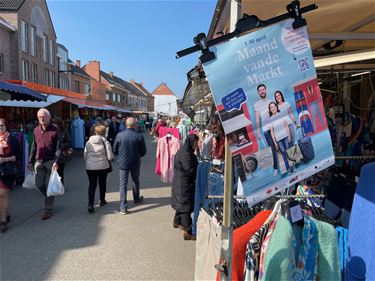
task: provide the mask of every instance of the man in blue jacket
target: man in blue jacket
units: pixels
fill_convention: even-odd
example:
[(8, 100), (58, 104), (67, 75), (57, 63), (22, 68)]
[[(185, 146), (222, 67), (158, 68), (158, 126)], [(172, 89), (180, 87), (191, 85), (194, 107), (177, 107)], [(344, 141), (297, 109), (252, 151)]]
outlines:
[(127, 193), (127, 188), (129, 173), (130, 172), (133, 182), (133, 195), (134, 203), (139, 205), (143, 200), (143, 196), (140, 196), (140, 187), (139, 178), (141, 162), (141, 158), (146, 154), (146, 145), (143, 136), (139, 133), (135, 131), (136, 123), (134, 118), (131, 117), (126, 120), (126, 130), (118, 134), (115, 140), (113, 148), (114, 154), (117, 155), (117, 159), (118, 163), (120, 180), (120, 214), (127, 214), (127, 201), (126, 197)]

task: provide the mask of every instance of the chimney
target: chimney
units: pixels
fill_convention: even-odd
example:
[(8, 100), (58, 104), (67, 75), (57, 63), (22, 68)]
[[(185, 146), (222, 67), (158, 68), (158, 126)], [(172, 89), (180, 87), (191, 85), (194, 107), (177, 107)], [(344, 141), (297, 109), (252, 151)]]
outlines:
[(131, 84), (135, 85), (135, 83), (134, 79), (131, 79), (130, 82)]
[(90, 61), (85, 65), (84, 69), (87, 74), (88, 74), (97, 81), (101, 82), (100, 75), (100, 61)]
[(111, 70), (109, 73), (110, 77), (113, 77), (113, 72)]
[(76, 60), (76, 65), (79, 67), (81, 67), (81, 61), (80, 60)]

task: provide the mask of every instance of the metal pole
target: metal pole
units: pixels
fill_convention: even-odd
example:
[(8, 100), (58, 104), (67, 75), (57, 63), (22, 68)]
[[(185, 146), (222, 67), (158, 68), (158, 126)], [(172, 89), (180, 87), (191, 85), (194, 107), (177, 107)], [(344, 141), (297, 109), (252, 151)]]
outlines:
[(231, 265), (232, 257), (231, 258), (232, 250), (232, 202), (233, 198), (232, 183), (232, 154), (229, 146), (227, 136), (225, 142), (225, 159), (224, 182), (224, 196), (223, 215), (222, 236), (222, 240), (220, 262), (220, 268), (222, 271), (220, 275), (221, 276), (220, 280), (224, 281), (231, 280), (232, 272), (232, 263)]

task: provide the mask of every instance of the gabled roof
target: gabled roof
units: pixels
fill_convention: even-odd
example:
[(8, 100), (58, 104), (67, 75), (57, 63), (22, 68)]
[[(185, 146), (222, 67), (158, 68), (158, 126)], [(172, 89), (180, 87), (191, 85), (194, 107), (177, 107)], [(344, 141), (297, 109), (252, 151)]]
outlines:
[(21, 7), (25, 0), (0, 0), (0, 10), (8, 10), (16, 11)]
[(74, 74), (82, 76), (86, 78), (91, 79), (91, 78), (83, 69), (79, 67), (75, 64), (69, 59), (68, 60), (69, 64), (70, 62), (72, 74), (74, 75)]
[(171, 96), (176, 96), (165, 83), (161, 83), (153, 92), (152, 95), (156, 95)]
[(154, 98), (150, 92), (145, 88), (144, 88), (142, 83), (138, 83), (134, 81), (135, 86), (145, 95), (148, 97), (150, 97)]
[(111, 75), (103, 71), (101, 71), (101, 75), (110, 83), (119, 87), (123, 88), (127, 90), (132, 94), (134, 94), (138, 96), (143, 96), (143, 93), (129, 82), (122, 79), (121, 78), (114, 75)]
[(12, 32), (16, 31), (16, 28), (11, 25), (10, 23), (0, 16), (0, 27), (5, 28), (3, 29), (10, 31), (14, 31)]

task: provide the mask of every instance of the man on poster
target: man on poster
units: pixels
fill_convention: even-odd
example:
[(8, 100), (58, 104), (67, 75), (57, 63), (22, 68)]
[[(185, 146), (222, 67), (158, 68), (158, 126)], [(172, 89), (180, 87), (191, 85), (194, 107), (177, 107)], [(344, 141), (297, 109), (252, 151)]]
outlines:
[(261, 126), (267, 143), (271, 147), (272, 151), (273, 161), (273, 165), (274, 171), (272, 175), (277, 176), (278, 172), (277, 167), (277, 151), (271, 136), (269, 120), (269, 111), (268, 106), (272, 101), (267, 96), (266, 86), (263, 84), (259, 84), (257, 87), (258, 94), (260, 99), (254, 104), (254, 109), (256, 120), (256, 128), (258, 139), (261, 140), (262, 136), (260, 130)]

